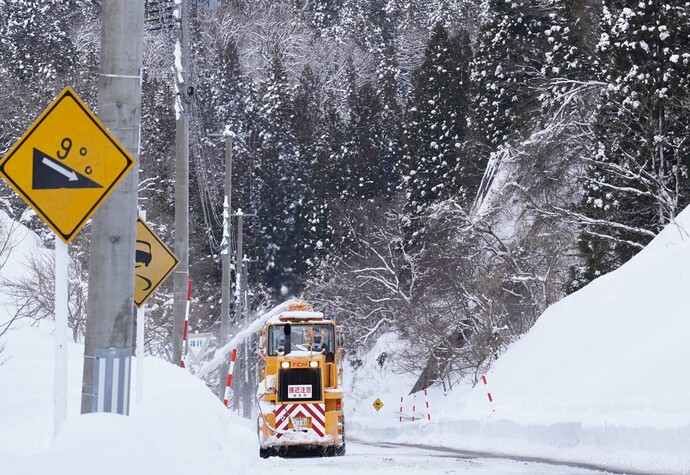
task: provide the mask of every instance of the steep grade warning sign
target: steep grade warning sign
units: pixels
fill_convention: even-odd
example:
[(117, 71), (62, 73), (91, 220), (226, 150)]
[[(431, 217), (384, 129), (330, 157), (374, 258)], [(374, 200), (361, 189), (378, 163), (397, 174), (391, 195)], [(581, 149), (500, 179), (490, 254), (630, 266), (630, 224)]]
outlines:
[(132, 167), (134, 163), (133, 159), (81, 100), (71, 88), (67, 87), (48, 107), (0, 162), (0, 173), (15, 190), (62, 240), (68, 244)]

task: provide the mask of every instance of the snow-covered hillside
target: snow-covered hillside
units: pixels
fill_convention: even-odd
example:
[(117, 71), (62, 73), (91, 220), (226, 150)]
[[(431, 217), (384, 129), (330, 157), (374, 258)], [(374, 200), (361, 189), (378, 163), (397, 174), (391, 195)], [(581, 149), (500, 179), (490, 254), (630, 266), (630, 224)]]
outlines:
[[(445, 397), (437, 395), (438, 387), (431, 390), (432, 424), (421, 424), (413, 431), (397, 431), (401, 424), (391, 413), (379, 433), (401, 440), (419, 441), (421, 437), (431, 443), (468, 449), (526, 455), (541, 455), (569, 461), (594, 462), (619, 469), (665, 473), (690, 473), (690, 380), (687, 376), (690, 357), (690, 209), (686, 209), (638, 255), (618, 270), (596, 280), (586, 287), (549, 308), (532, 329), (503, 354), (486, 377), (487, 384), (453, 391)], [(399, 410), (400, 390), (388, 396), (392, 409)], [(417, 409), (424, 405), (424, 398), (417, 396)], [(410, 402), (405, 402), (403, 412), (409, 411)]]
[[(548, 309), (531, 331), (508, 349), (486, 376), (487, 385), (458, 387), (446, 395), (436, 386), (428, 391), (430, 422), (423, 393), (416, 395), (416, 421), (410, 421), (412, 400), (406, 393), (415, 378), (391, 373), (389, 363), (376, 360), (384, 352), (394, 354), (397, 343), (391, 335), (382, 338), (359, 369), (348, 374), (351, 390), (346, 409), (349, 436), (422, 443), (511, 454), (543, 456), (563, 460), (602, 464), (612, 468), (647, 473), (690, 473), (690, 380), (685, 373), (690, 361), (690, 246), (690, 211), (686, 210), (632, 261)], [(140, 473), (203, 473), (207, 475), (253, 472), (250, 467), (259, 462), (254, 424), (229, 413), (202, 382), (185, 370), (155, 358), (145, 358), (144, 404), (132, 404), (130, 418), (106, 414), (79, 415), (83, 345), (72, 344), (69, 348), (68, 420), (53, 439), (52, 383), (54, 350), (50, 324), (20, 327), (6, 334), (0, 379), (0, 472), (9, 474)], [(16, 253), (38, 252), (36, 240), (27, 232)], [(1, 272), (5, 275), (22, 271), (22, 258), (10, 259)], [(384, 404), (379, 412), (371, 405), (378, 397)], [(400, 423), (401, 395), (405, 420)]]

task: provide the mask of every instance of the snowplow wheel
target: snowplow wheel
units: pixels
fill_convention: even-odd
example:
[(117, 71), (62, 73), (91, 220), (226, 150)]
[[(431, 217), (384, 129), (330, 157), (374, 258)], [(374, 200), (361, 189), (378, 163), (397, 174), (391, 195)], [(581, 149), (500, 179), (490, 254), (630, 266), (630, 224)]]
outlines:
[(346, 444), (344, 440), (342, 444), (342, 445), (338, 447), (334, 447), (333, 454), (335, 456), (341, 456), (345, 455), (346, 451)]
[(271, 456), (271, 452), (270, 448), (260, 448), (259, 450), (259, 454), (261, 458), (268, 458)]

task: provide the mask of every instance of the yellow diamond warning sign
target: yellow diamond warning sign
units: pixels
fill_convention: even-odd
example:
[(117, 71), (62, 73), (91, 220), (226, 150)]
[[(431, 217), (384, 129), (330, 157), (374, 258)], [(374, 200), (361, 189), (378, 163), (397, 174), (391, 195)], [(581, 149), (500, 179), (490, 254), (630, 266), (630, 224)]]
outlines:
[(141, 307), (145, 302), (170, 274), (178, 264), (179, 260), (142, 219), (138, 217), (136, 228), (135, 276), (134, 302), (137, 308)]
[(383, 403), (378, 397), (372, 404), (374, 408), (375, 408), (377, 412), (382, 408), (384, 404)]
[(15, 190), (67, 244), (78, 232), (132, 167), (135, 161), (80, 99), (69, 86), (57, 97), (0, 162), (0, 173)]

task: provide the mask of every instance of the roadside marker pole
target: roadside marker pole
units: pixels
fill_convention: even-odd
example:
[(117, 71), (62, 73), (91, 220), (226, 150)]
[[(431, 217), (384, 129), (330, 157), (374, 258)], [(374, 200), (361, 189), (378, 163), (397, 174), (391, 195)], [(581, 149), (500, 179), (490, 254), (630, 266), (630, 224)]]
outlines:
[[(137, 309), (136, 332), (136, 403), (140, 406), (143, 402), (143, 370), (145, 328), (145, 324), (146, 304), (144, 303)], [(142, 220), (146, 220), (146, 210), (139, 210), (139, 216)]]
[(429, 421), (431, 420), (429, 406), (428, 398), (427, 389), (424, 389), (425, 401), (427, 413), (427, 418)]
[(69, 261), (68, 244), (64, 243), (56, 232), (55, 238), (55, 345), (54, 392), (54, 435), (57, 435), (61, 425), (66, 419), (67, 411), (67, 391), (68, 387), (67, 380), (68, 375), (67, 354), (68, 300), (68, 277)]
[(183, 331), (182, 354), (180, 364), (181, 368), (185, 368), (185, 364), (186, 348), (188, 327), (189, 321), (190, 305), (192, 284), (192, 280), (190, 277), (188, 280), (188, 287), (186, 307), (184, 324)]
[(144, 346), (146, 305), (145, 302), (141, 307), (137, 309), (136, 348), (136, 403), (140, 405), (143, 403), (143, 391), (144, 355)]
[(235, 363), (237, 353), (237, 349), (233, 349), (230, 362), (226, 383), (224, 398), (224, 404), (227, 408), (230, 394), (230, 390), (233, 374)]
[[(493, 405), (493, 399), (491, 393), (490, 393), (487, 388), (487, 393), (488, 399), (492, 408), (492, 412), (495, 412), (495, 409)], [(483, 383), (485, 386), (486, 388), (487, 384), (487, 380), (485, 375), (483, 375), (482, 378)]]
[(412, 414), (412, 422), (416, 421), (415, 420), (416, 402), (416, 392), (413, 396)]
[(402, 422), (403, 418), (403, 396), (401, 396), (400, 399), (400, 416), (399, 421)]

